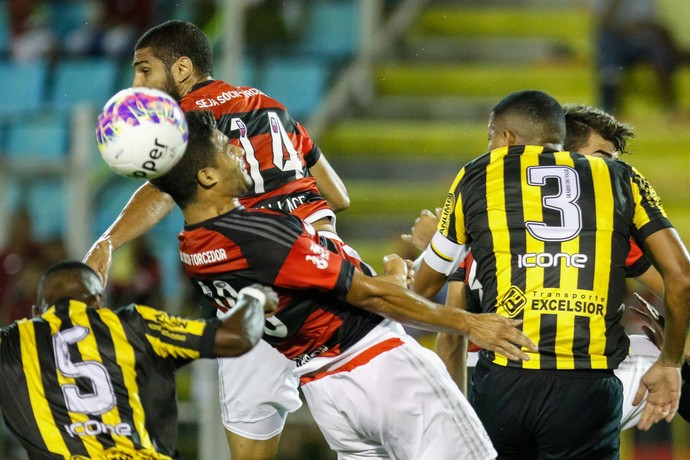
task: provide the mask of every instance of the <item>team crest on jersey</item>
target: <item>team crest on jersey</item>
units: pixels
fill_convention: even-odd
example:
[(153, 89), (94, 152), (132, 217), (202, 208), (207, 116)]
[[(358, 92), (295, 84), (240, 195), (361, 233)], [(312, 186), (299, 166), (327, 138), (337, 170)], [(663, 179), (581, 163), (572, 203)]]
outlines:
[(448, 235), (448, 227), (451, 215), (453, 214), (456, 205), (455, 196), (453, 193), (449, 193), (446, 198), (442, 211), (440, 223), (440, 230), (443, 235), (446, 236)]
[(500, 313), (502, 309), (510, 318), (513, 318), (523, 311), (526, 304), (526, 298), (521, 289), (516, 286), (511, 286), (509, 290), (497, 304), (497, 311)]

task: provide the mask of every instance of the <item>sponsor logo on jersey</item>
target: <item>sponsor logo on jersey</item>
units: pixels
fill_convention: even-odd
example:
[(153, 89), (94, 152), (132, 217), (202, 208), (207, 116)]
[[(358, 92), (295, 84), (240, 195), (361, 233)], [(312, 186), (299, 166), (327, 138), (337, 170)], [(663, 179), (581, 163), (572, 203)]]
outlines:
[(530, 308), (532, 311), (547, 312), (567, 312), (590, 316), (605, 316), (606, 305), (606, 299), (592, 292), (557, 291), (540, 290), (531, 292)]
[(211, 98), (204, 98), (196, 100), (195, 103), (198, 107), (203, 109), (221, 105), (223, 103), (236, 98), (249, 97), (263, 94), (261, 91), (255, 88), (247, 88), (247, 89), (227, 91), (217, 95), (215, 99)]
[(440, 221), (440, 225), (439, 229), (444, 236), (448, 236), (448, 227), (451, 215), (453, 214), (455, 207), (455, 196), (453, 193), (449, 193), (447, 196), (443, 206)]
[(585, 268), (585, 265), (588, 260), (588, 255), (577, 253), (576, 254), (558, 253), (553, 254), (544, 252), (542, 253), (527, 253), (518, 255), (518, 268), (536, 268), (534, 267), (544, 268), (557, 267), (562, 264), (568, 267), (581, 268)]
[(133, 430), (131, 425), (127, 423), (120, 423), (113, 425), (104, 423), (98, 420), (85, 420), (87, 421), (68, 424), (64, 425), (65, 430), (71, 437), (96, 436), (103, 434), (109, 434), (123, 436), (132, 436)]
[(516, 286), (511, 286), (509, 290), (497, 304), (497, 309), (500, 313), (502, 309), (507, 315), (507, 316), (512, 318), (522, 311), (526, 303), (527, 299), (521, 289)]
[(188, 265), (197, 266), (204, 265), (221, 261), (227, 260), (228, 256), (224, 248), (220, 248), (197, 253), (192, 253), (190, 254), (180, 251), (180, 258), (183, 263)]

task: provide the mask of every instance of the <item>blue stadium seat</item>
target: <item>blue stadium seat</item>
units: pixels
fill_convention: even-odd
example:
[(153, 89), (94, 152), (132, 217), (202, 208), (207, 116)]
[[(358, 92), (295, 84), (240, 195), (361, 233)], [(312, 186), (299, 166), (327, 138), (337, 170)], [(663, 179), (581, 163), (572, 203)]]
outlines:
[(51, 30), (60, 38), (64, 38), (74, 31), (85, 26), (85, 24), (93, 15), (91, 11), (92, 7), (91, 2), (86, 1), (62, 0), (54, 0), (49, 2), (50, 14), (49, 13)]
[(295, 119), (302, 121), (314, 111), (324, 95), (329, 75), (329, 69), (325, 63), (318, 59), (294, 57), (296, 58), (270, 58), (266, 63), (263, 76), (263, 83), (260, 89), (286, 106), (288, 110)]
[(49, 108), (60, 110), (71, 110), (78, 102), (86, 102), (92, 104), (98, 111), (108, 100), (113, 95), (118, 75), (118, 65), (116, 60), (104, 58), (90, 58), (88, 59), (66, 59), (59, 62), (54, 72), (52, 85), (49, 96)]
[(0, 106), (0, 117), (10, 117), (15, 118), (38, 112), (43, 103), (48, 72), (48, 65), (44, 62), (34, 62), (21, 64), (10, 61), (0, 61), (0, 82), (3, 91), (2, 102)]
[(8, 122), (6, 135), (5, 150), (8, 159), (17, 162), (39, 162), (48, 163), (52, 165), (64, 163), (65, 157), (69, 149), (69, 121), (67, 117), (58, 115), (44, 115), (35, 117), (16, 119)]
[(298, 50), (304, 53), (336, 60), (353, 56), (358, 46), (359, 22), (357, 2), (353, 0), (318, 0), (309, 6), (309, 17)]

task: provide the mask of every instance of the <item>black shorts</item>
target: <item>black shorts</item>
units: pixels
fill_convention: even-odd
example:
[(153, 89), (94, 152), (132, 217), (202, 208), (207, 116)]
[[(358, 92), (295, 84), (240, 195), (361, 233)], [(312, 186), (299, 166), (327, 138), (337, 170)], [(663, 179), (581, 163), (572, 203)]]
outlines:
[(621, 381), (610, 370), (533, 370), (503, 367), (480, 358), (473, 375), (473, 383), (469, 399), (487, 431), (501, 459), (591, 459), (619, 459), (620, 437), (620, 428), (623, 394)]

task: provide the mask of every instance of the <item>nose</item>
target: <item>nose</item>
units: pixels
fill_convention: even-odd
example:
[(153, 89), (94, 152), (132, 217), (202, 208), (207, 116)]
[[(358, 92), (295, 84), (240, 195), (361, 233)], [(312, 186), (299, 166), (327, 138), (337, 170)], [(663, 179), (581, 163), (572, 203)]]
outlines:
[(132, 82), (131, 87), (142, 87), (144, 86), (138, 74), (135, 74), (135, 75)]

